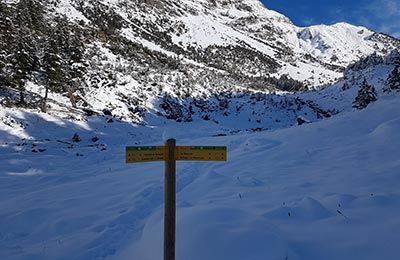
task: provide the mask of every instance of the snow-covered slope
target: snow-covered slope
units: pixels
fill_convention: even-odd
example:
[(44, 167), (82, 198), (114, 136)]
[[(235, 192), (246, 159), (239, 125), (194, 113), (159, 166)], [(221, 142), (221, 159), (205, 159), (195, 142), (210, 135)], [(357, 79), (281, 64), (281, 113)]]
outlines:
[[(160, 46), (160, 50), (171, 48), (171, 44), (177, 49), (182, 48), (186, 56), (193, 56), (187, 51), (205, 52), (207, 56), (209, 50), (213, 51), (213, 47), (230, 47), (235, 56), (235, 47), (245, 48), (255, 60), (261, 59), (265, 56), (271, 59), (270, 68), (262, 67), (259, 71), (252, 69), (241, 68), (242, 72), (255, 76), (273, 73), (278, 77), (287, 74), (291, 77), (304, 83), (311, 88), (333, 82), (342, 75), (343, 69), (360, 58), (374, 53), (384, 54), (393, 49), (399, 47), (399, 41), (388, 36), (377, 34), (369, 29), (344, 23), (340, 23), (329, 26), (325, 25), (320, 25), (302, 28), (295, 25), (286, 17), (265, 7), (258, 0), (210, 1), (188, 0), (172, 1), (166, 1), (157, 4), (151, 1), (140, 4), (135, 3), (131, 4), (125, 1), (103, 1), (102, 3), (109, 6), (127, 22), (122, 26), (124, 31), (129, 30), (136, 36), (136, 40), (130, 37), (132, 41), (140, 42), (144, 32), (153, 44)], [(166, 38), (161, 39), (155, 31), (163, 32), (167, 34)], [(252, 66), (260, 65), (252, 59)], [(320, 80), (310, 80), (314, 76), (318, 76)], [(76, 3), (71, 0), (71, 11)]]
[(0, 3), (5, 15), (0, 17), (0, 46), (3, 50), (0, 54), (0, 86), (6, 94), (0, 96), (2, 105), (34, 107), (50, 113), (66, 110), (89, 114), (112, 114), (121, 119), (144, 123), (146, 114), (156, 114), (180, 121), (193, 121), (193, 112), (203, 118), (210, 118), (210, 114), (218, 110), (223, 114), (233, 114), (236, 107), (226, 108), (227, 100), (245, 95), (249, 99), (256, 91), (265, 97), (269, 94), (318, 88), (335, 83), (342, 78), (348, 65), (370, 54), (386, 55), (399, 47), (399, 40), (363, 28), (341, 23), (330, 26), (320, 25), (304, 28), (296, 27), (287, 17), (266, 8), (257, 0), (220, 0), (210, 1), (194, 0), (164, 1), (90, 0), (58, 0), (48, 1), (34, 0), (29, 7), (23, 1), (9, 1)]
[[(163, 162), (125, 165), (124, 146), (137, 145), (161, 145), (166, 138), (175, 137), (179, 145), (224, 145), (228, 147), (228, 163), (178, 162), (177, 182), (177, 258), (188, 259), (311, 259), (375, 259), (396, 257), (399, 221), (392, 217), (399, 214), (400, 196), (397, 186), (400, 163), (398, 159), (400, 117), (399, 84), (399, 52), (394, 52), (386, 57), (372, 56), (352, 65), (345, 73), (344, 79), (333, 86), (316, 91), (273, 94), (252, 91), (212, 95), (204, 99), (193, 99), (194, 107), (185, 109), (188, 104), (173, 96), (148, 101), (148, 110), (142, 113), (144, 120), (137, 124), (106, 111), (101, 115), (89, 116), (64, 105), (63, 96), (52, 94), (52, 109), (45, 113), (32, 109), (0, 107), (0, 259), (31, 259), (157, 259), (162, 257)], [(120, 96), (129, 100), (129, 89), (140, 88), (138, 83), (116, 91), (93, 93), (93, 98), (105, 98), (115, 106), (113, 112), (123, 114), (126, 110)], [(361, 111), (352, 107), (366, 83), (374, 86), (377, 99)], [(168, 115), (187, 115), (188, 110), (193, 119), (189, 122), (168, 119)], [(160, 117), (160, 105), (172, 113)], [(387, 75), (397, 75), (393, 90), (388, 79), (395, 78)], [(34, 84), (27, 89), (38, 92)]]
[[(190, 86), (179, 80), (179, 76), (175, 74), (175, 83), (182, 84), (179, 88), (175, 88), (170, 84), (160, 84), (155, 80), (144, 90), (140, 82), (121, 73), (115, 74), (114, 85), (106, 85), (94, 88), (83, 97), (83, 101), (89, 105), (75, 108), (68, 105), (69, 101), (63, 94), (49, 93), (47, 114), (55, 115), (73, 121), (79, 120), (86, 121), (93, 115), (99, 115), (107, 118), (110, 122), (117, 121), (133, 122), (141, 125), (158, 126), (164, 123), (166, 119), (178, 122), (194, 122), (209, 121), (215, 124), (217, 131), (213, 131), (213, 135), (229, 135), (241, 132), (253, 132), (288, 127), (306, 122), (311, 123), (341, 113), (354, 110), (353, 106), (361, 90), (368, 85), (373, 87), (377, 99), (386, 96), (390, 88), (398, 89), (399, 75), (400, 53), (395, 51), (385, 57), (374, 55), (361, 60), (350, 67), (345, 71), (343, 78), (334, 85), (318, 90), (292, 93), (245, 89), (237, 87), (227, 91), (222, 87), (214, 86), (214, 89), (205, 89), (198, 83)], [(43, 96), (45, 89), (30, 82), (26, 87), (29, 94), (26, 99), (37, 100), (37, 93)], [(9, 117), (16, 119), (13, 124), (20, 130), (19, 138), (25, 138), (23, 125), (18, 128), (19, 120), (13, 116), (14, 112), (3, 112), (0, 122), (7, 123)], [(18, 92), (3, 90), (0, 94), (0, 102), (5, 103), (18, 97)], [(104, 52), (103, 60), (111, 61), (117, 58), (110, 53)], [(390, 87), (389, 80), (392, 76), (394, 81)], [(158, 92), (152, 85), (163, 91)]]
[[(393, 259), (397, 258), (399, 235), (400, 194), (398, 189), (400, 162), (398, 157), (400, 118), (400, 101), (398, 91), (383, 95), (362, 111), (345, 108), (345, 112), (330, 119), (285, 129), (214, 137), (228, 127), (228, 122), (198, 121), (179, 123), (157, 117), (157, 124), (141, 126), (105, 117), (90, 117), (86, 120), (73, 121), (47, 114), (12, 108), (1, 108), (0, 141), (0, 258), (10, 260), (61, 259), (133, 259), (150, 260), (162, 258), (163, 174), (163, 163), (125, 164), (124, 148), (128, 145), (162, 145), (165, 138), (176, 137), (178, 145), (224, 145), (228, 147), (228, 159), (227, 163), (197, 162), (179, 162), (177, 166), (177, 259), (243, 260), (280, 259), (308, 260), (319, 259)], [(328, 107), (334, 101), (331, 89), (307, 95), (321, 96)], [(245, 120), (237, 120), (232, 117), (237, 128), (246, 129), (251, 123)], [(71, 141), (75, 132), (79, 135), (81, 142)], [(358, 89), (350, 87), (342, 96)], [(374, 72), (390, 69), (382, 66)]]

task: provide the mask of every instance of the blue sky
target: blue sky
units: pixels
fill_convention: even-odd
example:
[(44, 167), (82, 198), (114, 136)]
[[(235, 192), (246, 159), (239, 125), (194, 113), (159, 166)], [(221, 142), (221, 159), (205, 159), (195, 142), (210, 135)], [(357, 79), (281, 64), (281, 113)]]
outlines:
[(265, 5), (269, 9), (277, 11), (292, 19), (293, 23), (299, 26), (306, 26), (318, 24), (333, 24), (337, 22), (347, 22), (356, 25), (361, 25), (369, 28), (375, 31), (382, 32), (400, 38), (400, 0), (261, 0)]

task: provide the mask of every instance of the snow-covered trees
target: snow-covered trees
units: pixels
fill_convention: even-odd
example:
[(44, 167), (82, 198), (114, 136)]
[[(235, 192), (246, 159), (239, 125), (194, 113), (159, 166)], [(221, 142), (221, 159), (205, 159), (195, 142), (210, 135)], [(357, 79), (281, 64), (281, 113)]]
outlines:
[(81, 79), (83, 75), (85, 68), (83, 64), (83, 45), (80, 38), (80, 34), (76, 26), (78, 25), (71, 25), (65, 16), (57, 17), (56, 16), (55, 23), (50, 26), (43, 45), (44, 53), (42, 65), (45, 80), (46, 92), (43, 102), (42, 108), (44, 111), (48, 92), (50, 90), (54, 92), (66, 92), (70, 99), (72, 106), (76, 105), (73, 94), (80, 86)]
[(0, 2), (0, 14), (1, 12), (0, 19), (0, 82), (4, 85), (9, 85), (11, 80), (10, 81), (10, 76), (13, 72), (12, 55), (11, 45), (12, 47), (14, 43), (15, 33), (15, 28), (14, 21), (9, 18), (15, 11), (9, 8), (2, 2)]
[(394, 90), (400, 90), (400, 67), (397, 65), (392, 71), (389, 75), (385, 83), (385, 84), (388, 88), (387, 91)]
[(355, 71), (360, 70), (383, 63), (384, 62), (384, 58), (376, 53), (371, 54), (371, 55), (364, 57), (350, 65), (345, 69), (348, 70), (353, 70)]
[(0, 81), (3, 86), (7, 86), (14, 90), (19, 92), (19, 98), (13, 97), (11, 104), (37, 106), (38, 97), (34, 101), (25, 99), (26, 93), (25, 86), (28, 81), (33, 81), (45, 87), (45, 93), (42, 99), (41, 108), (46, 111), (47, 96), (49, 91), (72, 93), (80, 86), (85, 68), (83, 60), (83, 54), (84, 50), (82, 41), (80, 35), (82, 31), (78, 24), (72, 23), (64, 16), (55, 15), (50, 17), (44, 14), (48, 11), (41, 1), (29, 0), (23, 0), (13, 3), (0, 3)]
[(39, 28), (42, 21), (42, 12), (41, 5), (30, 0), (21, 0), (12, 7), (1, 4), (0, 7), (1, 12), (0, 25), (0, 39), (1, 55), (0, 76), (6, 85), (14, 86), (20, 92), (18, 104), (25, 105), (25, 101), (24, 94), (26, 81), (30, 79), (34, 72), (38, 70), (38, 60), (37, 51), (38, 41), (37, 28)]
[(363, 109), (367, 107), (370, 103), (376, 101), (377, 99), (377, 93), (374, 87), (368, 84), (365, 78), (358, 91), (358, 94), (353, 102), (353, 107), (357, 109)]

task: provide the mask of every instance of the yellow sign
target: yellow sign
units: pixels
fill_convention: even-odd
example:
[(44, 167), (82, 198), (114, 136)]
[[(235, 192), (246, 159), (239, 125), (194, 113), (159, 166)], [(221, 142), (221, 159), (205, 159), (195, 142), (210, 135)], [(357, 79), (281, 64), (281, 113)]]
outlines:
[(126, 147), (126, 163), (148, 162), (157, 161), (164, 161), (166, 157), (166, 155), (165, 146), (134, 146), (132, 147)]
[[(175, 146), (175, 160), (198, 161), (227, 161), (227, 150), (226, 146)], [(132, 146), (130, 147), (126, 147), (126, 163), (148, 162), (157, 161), (162, 161), (166, 160), (167, 155), (166, 146)]]
[(175, 152), (175, 160), (206, 161), (226, 161), (227, 159), (227, 150), (226, 146), (177, 146)]

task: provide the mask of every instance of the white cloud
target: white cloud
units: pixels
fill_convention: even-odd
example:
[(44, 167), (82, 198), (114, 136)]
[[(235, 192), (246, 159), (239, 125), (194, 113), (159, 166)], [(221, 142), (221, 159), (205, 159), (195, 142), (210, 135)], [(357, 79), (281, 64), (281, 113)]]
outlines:
[(363, 6), (360, 9), (353, 13), (354, 18), (361, 24), (371, 29), (376, 31), (385, 33), (393, 36), (399, 38), (400, 34), (400, 1), (396, 0), (375, 0), (370, 3)]
[(399, 17), (400, 15), (400, 2), (392, 0), (378, 0), (380, 1), (375, 0), (375, 1), (370, 4), (369, 4), (368, 8), (373, 12), (374, 12), (376, 16), (385, 19), (392, 17)]

